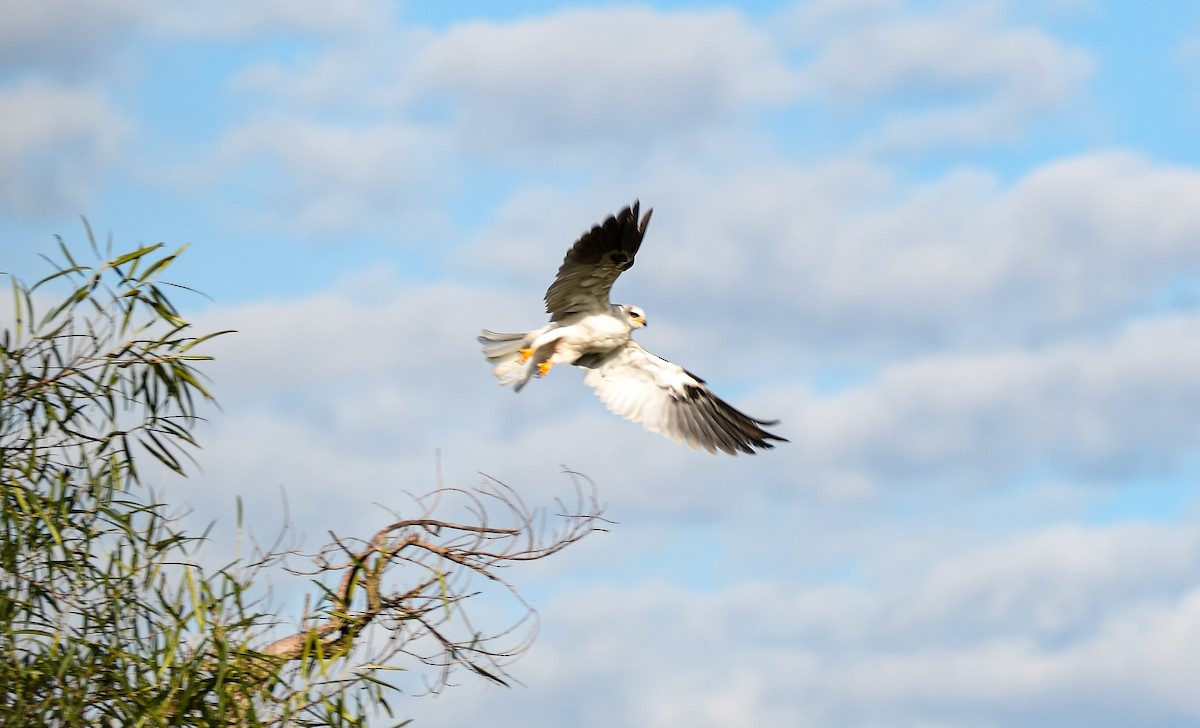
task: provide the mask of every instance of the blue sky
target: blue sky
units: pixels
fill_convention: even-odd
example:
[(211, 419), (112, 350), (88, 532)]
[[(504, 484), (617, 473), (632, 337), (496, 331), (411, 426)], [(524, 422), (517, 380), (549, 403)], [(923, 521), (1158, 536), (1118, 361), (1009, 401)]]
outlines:
[[(209, 375), (222, 407), (200, 431), (202, 472), (168, 490), (202, 519), (231, 516), (236, 496), (268, 533), (277, 522), (282, 485), (299, 533), (315, 548), (324, 532), (366, 534), (433, 481), (438, 450), (448, 483), (472, 485), (483, 471), (546, 503), (569, 488), (563, 464), (595, 480), (617, 525), (515, 579), (543, 615), (542, 639), (513, 672), (527, 686), (508, 691), (474, 683), (401, 705), (422, 724), (720, 726), (1105, 726), (1194, 724), (1200, 713), (1192, 678), (1200, 662), (1200, 141), (1200, 9), (1192, 2), (929, 2), (861, 0), (755, 3), (328, 3), (252, 0), (228, 6), (161, 0), (58, 1), (0, 9), (0, 269), (35, 280), (58, 235), (82, 245), (80, 214), (119, 243), (192, 244), (173, 275), (209, 296), (183, 300), (200, 327), (239, 330), (217, 342)], [(773, 419), (791, 443), (749, 459), (697, 454), (606, 413), (574, 371), (558, 369), (517, 396), (497, 386), (473, 339), (477, 330), (539, 327), (542, 293), (577, 234), (636, 198), (656, 210), (636, 267), (616, 284), (615, 300), (642, 305), (651, 323), (638, 341), (703, 376), (738, 408)]]

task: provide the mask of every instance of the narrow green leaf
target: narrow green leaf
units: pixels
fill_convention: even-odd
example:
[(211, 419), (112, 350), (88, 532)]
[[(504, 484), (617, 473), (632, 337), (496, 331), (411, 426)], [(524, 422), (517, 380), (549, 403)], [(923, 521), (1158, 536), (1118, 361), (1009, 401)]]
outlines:
[(141, 247), (135, 250), (120, 256), (116, 259), (109, 262), (106, 266), (115, 268), (131, 261), (135, 261), (152, 252), (165, 246), (162, 242), (153, 245)]

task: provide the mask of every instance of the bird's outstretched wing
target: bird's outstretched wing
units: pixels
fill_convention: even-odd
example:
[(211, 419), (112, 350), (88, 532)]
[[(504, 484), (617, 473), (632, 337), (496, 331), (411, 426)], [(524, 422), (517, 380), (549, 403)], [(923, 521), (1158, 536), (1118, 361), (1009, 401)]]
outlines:
[(702, 448), (710, 452), (720, 450), (731, 454), (755, 452), (755, 448), (770, 449), (774, 447), (771, 441), (788, 442), (762, 429), (778, 422), (758, 420), (739, 411), (716, 396), (702, 380), (679, 366), (647, 351), (630, 340), (626, 346), (604, 355), (591, 355), (574, 363), (588, 369), (584, 379), (610, 410), (624, 418), (643, 423), (646, 428), (698, 450)]
[(653, 210), (650, 210), (639, 220), (639, 204), (636, 200), (632, 205), (620, 211), (586, 233), (571, 247), (545, 297), (546, 306), (552, 321), (557, 321), (570, 314), (581, 312), (601, 313), (609, 310), (609, 292), (618, 275), (632, 266)]

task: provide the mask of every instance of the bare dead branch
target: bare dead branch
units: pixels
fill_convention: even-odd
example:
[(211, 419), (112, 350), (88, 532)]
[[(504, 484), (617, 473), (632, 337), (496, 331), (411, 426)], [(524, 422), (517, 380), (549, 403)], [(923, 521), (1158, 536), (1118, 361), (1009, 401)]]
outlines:
[[(356, 648), (369, 652), (367, 663), (378, 664), (404, 653), (437, 670), (437, 677), (427, 688), (435, 692), (448, 684), (455, 665), (504, 685), (510, 685), (505, 665), (530, 647), (538, 630), (537, 612), (500, 573), (507, 565), (549, 557), (607, 523), (590, 479), (568, 470), (576, 498), (570, 506), (556, 498), (556, 512), (530, 508), (516, 492), (498, 480), (485, 476), (482, 485), (468, 489), (442, 486), (413, 500), (425, 511), (411, 518), (399, 518), (375, 532), (369, 539), (344, 539), (332, 533), (329, 545), (309, 558), (309, 568), (290, 568), (291, 573), (338, 577), (317, 613), (306, 617), (307, 626), (258, 650), (262, 656), (286, 662), (302, 660), (318, 652), (345, 654)], [(497, 586), (519, 609), (501, 628), (477, 629), (465, 601), (484, 592), (472, 589), (472, 576)], [(462, 521), (431, 517), (432, 509), (445, 510), (456, 501), (468, 516)], [(386, 637), (381, 647), (358, 644), (370, 626), (379, 626)]]

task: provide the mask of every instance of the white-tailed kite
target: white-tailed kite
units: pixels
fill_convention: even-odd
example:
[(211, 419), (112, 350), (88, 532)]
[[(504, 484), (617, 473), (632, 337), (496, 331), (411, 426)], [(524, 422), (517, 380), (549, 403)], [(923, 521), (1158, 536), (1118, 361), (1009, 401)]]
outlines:
[(620, 274), (632, 266), (653, 210), (648, 210), (639, 222), (637, 201), (583, 235), (571, 248), (544, 298), (551, 323), (534, 331), (506, 334), (485, 330), (478, 339), (501, 384), (519, 391), (532, 376), (545, 376), (554, 364), (572, 364), (586, 369), (585, 381), (612, 412), (695, 449), (734, 454), (775, 447), (771, 441), (788, 441), (762, 429), (778, 423), (748, 417), (713, 394), (703, 380), (679, 366), (649, 352), (630, 339), (632, 330), (646, 326), (645, 313), (636, 306), (610, 304), (609, 291)]

